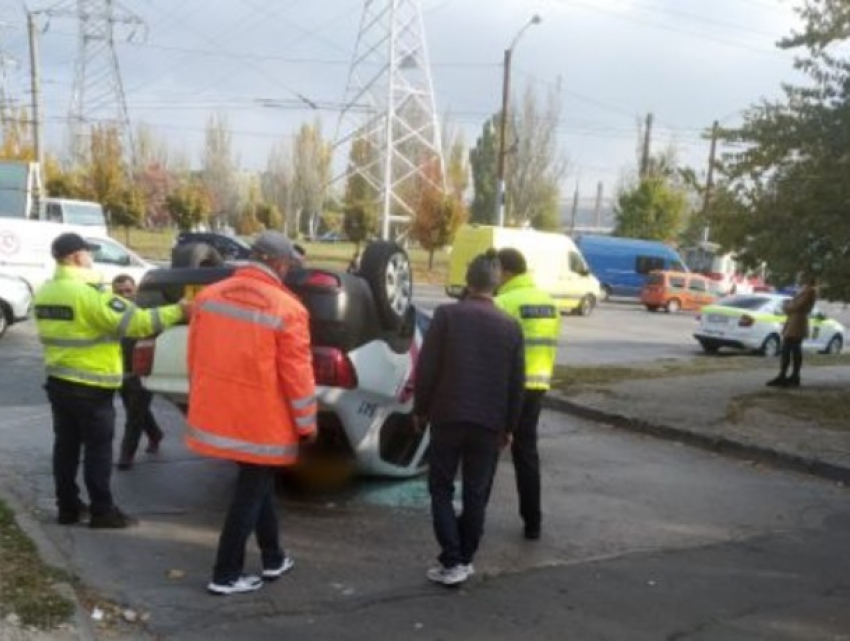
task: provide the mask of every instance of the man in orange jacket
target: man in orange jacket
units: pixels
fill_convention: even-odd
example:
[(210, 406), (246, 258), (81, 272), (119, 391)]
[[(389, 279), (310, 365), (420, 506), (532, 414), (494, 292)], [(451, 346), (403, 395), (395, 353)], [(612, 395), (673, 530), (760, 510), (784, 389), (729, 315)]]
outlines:
[[(299, 300), (283, 284), (286, 274), (297, 258), (292, 244), (282, 233), (267, 231), (260, 235), (252, 246), (251, 262), (225, 280), (205, 288), (195, 299), (195, 314), (189, 328), (188, 361), (191, 391), (186, 442), (189, 448), (201, 454), (236, 461), (240, 466), (235, 490), (221, 534), (212, 579), (207, 588), (212, 594), (227, 595), (253, 591), (286, 573), (294, 564), (280, 544), (273, 483), (277, 467), (296, 463), (301, 443), (316, 441), (316, 401), (307, 312)], [(255, 532), (264, 567), (260, 576), (243, 574), (245, 549), (251, 532)]]

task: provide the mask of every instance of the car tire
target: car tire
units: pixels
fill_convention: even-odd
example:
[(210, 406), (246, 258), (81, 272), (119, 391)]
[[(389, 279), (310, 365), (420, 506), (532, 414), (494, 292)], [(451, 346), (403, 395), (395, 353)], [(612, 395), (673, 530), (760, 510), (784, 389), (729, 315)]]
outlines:
[(12, 314), (11, 309), (4, 301), (0, 300), (0, 337), (1, 339), (6, 332), (11, 323)]
[(843, 348), (843, 340), (840, 335), (836, 334), (830, 340), (825, 349), (823, 353), (833, 355), (837, 355), (841, 353)]
[(215, 250), (212, 246), (205, 243), (190, 243), (183, 245), (178, 245), (172, 249), (171, 262), (171, 268), (178, 268), (218, 267), (223, 265), (225, 261), (219, 252)]
[(705, 353), (710, 355), (717, 354), (719, 350), (719, 345), (711, 341), (703, 340), (699, 340), (700, 344), (702, 348)]
[(404, 326), (408, 310), (412, 304), (413, 290), (412, 271), (407, 252), (397, 244), (387, 241), (375, 241), (366, 246), (360, 259), (358, 274), (366, 280), (372, 292), (381, 322), (387, 330), (398, 330)]
[(596, 302), (594, 297), (590, 295), (585, 295), (582, 299), (576, 309), (577, 314), (580, 316), (586, 317), (591, 315), (595, 307)]
[(672, 299), (666, 304), (666, 309), (667, 313), (671, 314), (675, 314), (679, 312), (681, 308), (681, 303), (676, 299)]
[(603, 285), (601, 289), (602, 295), (602, 300), (606, 302), (610, 301), (612, 294), (612, 289), (607, 285)]
[(656, 305), (647, 305), (645, 306), (648, 312), (657, 312), (660, 306)]
[(770, 357), (775, 357), (779, 355), (781, 346), (781, 338), (776, 334), (771, 334), (766, 337), (759, 351), (760, 354)]

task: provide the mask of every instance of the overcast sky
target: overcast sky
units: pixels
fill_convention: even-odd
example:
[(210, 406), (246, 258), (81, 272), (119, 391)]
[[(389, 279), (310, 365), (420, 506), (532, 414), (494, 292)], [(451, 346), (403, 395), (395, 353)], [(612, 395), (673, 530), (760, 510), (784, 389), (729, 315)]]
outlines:
[[(609, 197), (623, 172), (635, 169), (636, 119), (655, 114), (654, 151), (675, 143), (682, 160), (702, 168), (708, 156), (708, 144), (701, 134), (715, 119), (734, 125), (741, 110), (763, 98), (778, 97), (781, 83), (795, 80), (791, 55), (775, 48), (774, 43), (797, 23), (789, 0), (421, 0), (439, 114), (452, 113), (472, 146), (486, 116), (498, 110), (501, 98), (502, 54), (517, 32), (536, 12), (543, 20), (528, 30), (515, 50), (513, 71), (514, 97), (531, 84), (542, 93), (560, 85), (562, 105), (559, 147), (571, 164), (564, 195), (568, 199), (578, 179), (582, 196), (591, 198), (601, 180)], [(270, 109), (258, 105), (260, 99), (292, 100), (297, 93), (315, 102), (342, 103), (364, 0), (125, 0), (122, 7), (142, 18), (148, 27), (146, 41), (126, 42), (129, 31), (116, 28), (118, 54), (131, 120), (146, 121), (198, 164), (206, 119), (213, 110), (227, 114), (234, 134), (234, 145), (245, 169), (263, 169), (271, 145), (291, 135), (301, 123), (316, 117), (309, 108)], [(75, 11), (76, 1), (28, 3), (31, 9), (58, 8), (41, 37), (48, 143), (56, 148), (62, 143), (73, 81), (77, 26), (74, 17), (62, 15), (61, 9)], [(21, 0), (0, 0), (0, 50), (19, 64), (7, 65), (7, 86), (14, 98), (28, 99), (28, 61), (25, 19)], [(320, 113), (326, 134), (332, 137), (338, 115), (328, 110)]]

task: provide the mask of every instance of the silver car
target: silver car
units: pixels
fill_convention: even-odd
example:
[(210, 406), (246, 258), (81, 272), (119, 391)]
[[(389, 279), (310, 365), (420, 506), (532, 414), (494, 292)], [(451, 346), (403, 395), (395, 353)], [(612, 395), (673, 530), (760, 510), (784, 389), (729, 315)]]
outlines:
[(18, 276), (0, 273), (0, 338), (4, 335), (9, 326), (29, 318), (33, 302), (32, 292), (26, 281)]

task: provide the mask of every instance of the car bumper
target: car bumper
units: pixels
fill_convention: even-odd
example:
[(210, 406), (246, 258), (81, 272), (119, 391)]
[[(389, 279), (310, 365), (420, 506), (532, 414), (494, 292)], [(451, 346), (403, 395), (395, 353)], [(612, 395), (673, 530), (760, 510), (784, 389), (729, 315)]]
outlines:
[(725, 347), (748, 350), (760, 350), (764, 341), (764, 337), (742, 336), (732, 336), (716, 334), (708, 332), (698, 332), (693, 334), (694, 338), (701, 343), (709, 343), (718, 347)]

